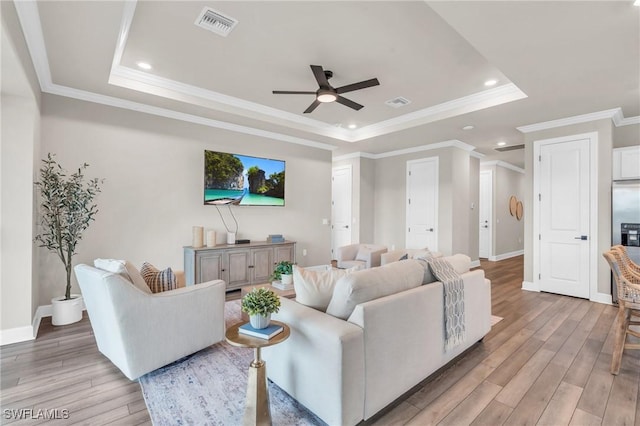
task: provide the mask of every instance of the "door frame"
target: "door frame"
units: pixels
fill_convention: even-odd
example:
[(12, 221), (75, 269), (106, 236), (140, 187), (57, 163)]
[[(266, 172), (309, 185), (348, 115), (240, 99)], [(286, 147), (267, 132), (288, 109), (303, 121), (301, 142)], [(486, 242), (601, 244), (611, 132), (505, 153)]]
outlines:
[[(495, 237), (494, 227), (495, 223), (494, 216), (494, 176), (493, 169), (488, 169), (479, 171), (480, 179), (483, 174), (488, 174), (490, 179), (490, 183), (491, 183), (489, 191), (490, 195), (488, 203), (490, 230), (488, 239), (489, 239), (488, 249), (489, 253), (486, 259), (490, 260), (496, 257), (493, 255), (494, 235)], [(482, 190), (480, 187), (479, 194), (479, 203), (482, 203)], [(479, 217), (481, 211), (480, 206), (478, 206)], [(478, 232), (481, 232), (480, 227)]]
[(407, 242), (409, 239), (409, 233), (408, 229), (409, 225), (409, 214), (408, 201), (410, 197), (410, 187), (409, 183), (410, 177), (409, 173), (411, 165), (419, 163), (433, 163), (435, 168), (435, 174), (438, 180), (435, 186), (435, 199), (438, 201), (434, 213), (434, 236), (436, 243), (436, 247), (434, 248), (429, 247), (430, 250), (436, 251), (440, 245), (439, 242), (439, 210), (440, 206), (439, 191), (440, 184), (439, 165), (439, 156), (434, 157), (428, 157), (406, 161), (405, 170), (405, 229), (405, 247), (407, 247)]
[(534, 236), (540, 236), (540, 200), (538, 196), (540, 192), (540, 159), (542, 146), (584, 139), (589, 140), (590, 171), (589, 188), (590, 204), (589, 237), (590, 241), (589, 254), (589, 300), (601, 302), (598, 291), (598, 266), (599, 262), (598, 245), (598, 155), (598, 132), (593, 132), (538, 140), (533, 141), (533, 185), (532, 202), (533, 230), (532, 234), (533, 244), (533, 286), (525, 289), (535, 291), (540, 291), (540, 240)]
[(353, 168), (351, 164), (346, 164), (344, 165), (332, 167), (332, 181), (331, 210), (331, 251), (330, 255), (331, 259), (335, 258), (336, 251), (334, 233), (334, 196), (333, 191), (334, 175), (337, 171), (346, 170), (349, 176), (349, 219), (348, 217), (349, 228), (350, 244), (354, 242), (353, 235), (354, 233), (353, 226)]

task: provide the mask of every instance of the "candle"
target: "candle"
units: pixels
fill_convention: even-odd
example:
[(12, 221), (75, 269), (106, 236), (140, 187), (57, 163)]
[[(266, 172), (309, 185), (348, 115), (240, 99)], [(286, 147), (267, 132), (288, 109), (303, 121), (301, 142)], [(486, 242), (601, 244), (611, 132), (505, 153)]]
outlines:
[(207, 230), (206, 235), (206, 243), (207, 247), (214, 247), (216, 244), (216, 234), (215, 230)]
[(203, 239), (203, 234), (204, 228), (201, 226), (193, 226), (193, 237), (192, 246), (195, 247), (200, 247), (204, 246)]

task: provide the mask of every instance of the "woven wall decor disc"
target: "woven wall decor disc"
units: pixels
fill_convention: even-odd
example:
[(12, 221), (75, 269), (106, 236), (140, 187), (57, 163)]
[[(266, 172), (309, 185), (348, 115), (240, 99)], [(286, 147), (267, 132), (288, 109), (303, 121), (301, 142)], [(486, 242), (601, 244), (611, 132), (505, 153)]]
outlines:
[(509, 211), (512, 216), (514, 216), (516, 213), (517, 204), (517, 200), (515, 196), (511, 196), (509, 199)]
[(523, 215), (523, 205), (521, 201), (518, 201), (517, 203), (516, 212), (516, 216), (517, 220), (521, 220)]

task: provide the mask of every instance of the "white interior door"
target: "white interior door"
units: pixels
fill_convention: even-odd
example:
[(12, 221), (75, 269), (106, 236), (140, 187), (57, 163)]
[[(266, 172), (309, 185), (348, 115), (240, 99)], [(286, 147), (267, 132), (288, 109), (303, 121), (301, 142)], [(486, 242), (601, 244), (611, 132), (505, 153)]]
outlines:
[(352, 214), (352, 170), (351, 166), (333, 168), (332, 173), (332, 258), (335, 259), (336, 248), (351, 244), (352, 240), (351, 218)]
[(479, 228), (479, 258), (490, 258), (492, 251), (492, 222), (493, 186), (493, 174), (492, 170), (480, 171), (479, 216), (480, 221)]
[(407, 217), (406, 248), (428, 248), (432, 251), (438, 251), (438, 214), (438, 157), (407, 161)]
[(570, 141), (545, 144), (540, 145), (539, 168), (539, 201), (540, 233), (539, 256), (540, 260), (539, 281), (540, 290), (555, 293), (584, 298), (589, 298), (590, 294), (590, 171), (590, 142), (588, 138)]

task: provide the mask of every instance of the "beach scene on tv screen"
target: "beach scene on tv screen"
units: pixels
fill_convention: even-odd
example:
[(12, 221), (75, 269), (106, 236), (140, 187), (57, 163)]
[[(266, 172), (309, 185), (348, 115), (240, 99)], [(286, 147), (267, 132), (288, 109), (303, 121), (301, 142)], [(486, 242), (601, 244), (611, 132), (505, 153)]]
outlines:
[(285, 161), (239, 155), (205, 150), (204, 191), (204, 203), (216, 205), (245, 205), (284, 206), (285, 170)]

